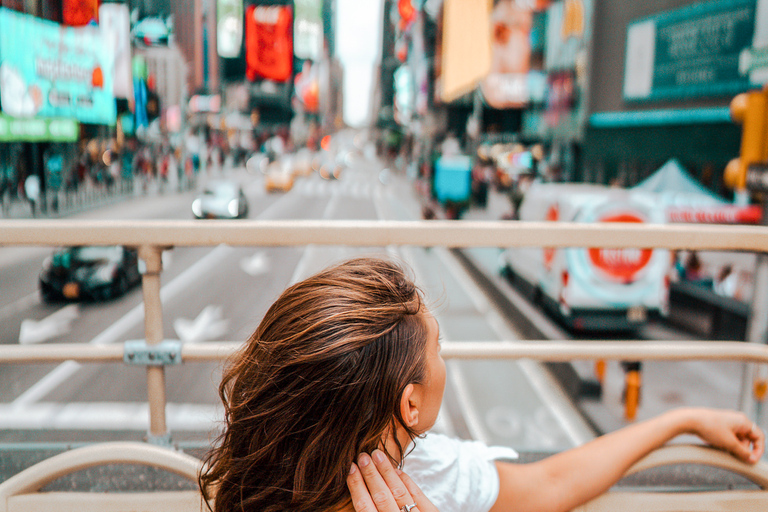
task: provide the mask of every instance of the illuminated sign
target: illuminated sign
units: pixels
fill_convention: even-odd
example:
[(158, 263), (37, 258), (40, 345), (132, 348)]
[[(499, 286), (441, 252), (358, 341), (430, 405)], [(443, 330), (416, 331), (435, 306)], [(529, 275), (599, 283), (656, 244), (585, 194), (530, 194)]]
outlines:
[(104, 39), (104, 43), (114, 55), (114, 63), (113, 90), (115, 97), (124, 98), (133, 98), (133, 93), (131, 65), (130, 24), (128, 6), (124, 4), (108, 3), (102, 5), (99, 9), (99, 23)]
[(237, 58), (240, 54), (242, 45), (243, 33), (243, 4), (242, 0), (218, 0), (217, 5), (217, 51), (220, 56), (226, 58)]
[(105, 47), (100, 29), (95, 27), (68, 28), (49, 21), (39, 19), (0, 7), (0, 107), (5, 114), (15, 117), (63, 117), (74, 118), (84, 123), (101, 124), (114, 124), (116, 119), (116, 106), (113, 93), (113, 54)]
[(294, 53), (299, 59), (319, 60), (321, 56), (323, 40), (322, 2), (319, 0), (295, 0), (294, 45)]
[(253, 81), (264, 78), (278, 82), (284, 82), (292, 78), (293, 49), (292, 44), (292, 7), (284, 6), (251, 5), (246, 10), (246, 75), (249, 80)]
[(520, 5), (512, 0), (501, 0), (495, 5), (491, 15), (491, 70), (481, 85), (483, 95), (488, 104), (497, 109), (515, 108), (523, 106), (529, 101), (528, 73), (530, 69), (531, 46), (530, 37), (533, 20), (533, 10), (529, 7)]
[(189, 111), (194, 113), (203, 112), (212, 112), (216, 113), (220, 111), (221, 107), (221, 95), (193, 95), (189, 101)]
[(79, 132), (79, 124), (73, 119), (63, 118), (59, 119), (45, 118), (16, 118), (0, 114), (0, 142), (18, 141), (35, 142), (74, 142), (78, 140)]

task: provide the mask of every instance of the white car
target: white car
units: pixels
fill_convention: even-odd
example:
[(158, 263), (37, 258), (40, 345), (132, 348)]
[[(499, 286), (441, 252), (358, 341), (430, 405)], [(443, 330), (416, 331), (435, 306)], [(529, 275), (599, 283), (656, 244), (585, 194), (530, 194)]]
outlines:
[(202, 219), (231, 219), (246, 218), (248, 210), (248, 203), (241, 187), (237, 182), (226, 180), (220, 181), (212, 181), (207, 184), (202, 191), (194, 200), (192, 204), (192, 211), (195, 218)]

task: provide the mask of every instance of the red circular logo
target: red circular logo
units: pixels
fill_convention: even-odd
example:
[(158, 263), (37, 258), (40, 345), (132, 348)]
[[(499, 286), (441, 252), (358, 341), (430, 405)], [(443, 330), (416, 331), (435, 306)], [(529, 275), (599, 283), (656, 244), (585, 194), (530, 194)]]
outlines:
[[(637, 275), (648, 263), (652, 256), (652, 249), (626, 249), (616, 248), (612, 249), (600, 248), (589, 248), (588, 252), (591, 263), (609, 278), (626, 283), (633, 281)], [(642, 223), (643, 219), (634, 214), (628, 213), (621, 213), (602, 218), (599, 222), (617, 222)]]

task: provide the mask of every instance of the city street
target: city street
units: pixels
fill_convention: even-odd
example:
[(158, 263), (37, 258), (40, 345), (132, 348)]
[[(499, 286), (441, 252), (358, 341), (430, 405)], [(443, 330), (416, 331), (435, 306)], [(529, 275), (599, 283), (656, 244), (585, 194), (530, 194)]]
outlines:
[[(443, 343), (461, 340), (512, 340), (521, 338), (511, 320), (504, 317), (451, 253), (443, 248), (392, 247), (384, 248), (329, 247), (243, 248), (221, 246), (213, 248), (174, 248), (163, 255), (162, 293), (165, 338), (192, 342), (243, 341), (251, 334), (269, 305), (286, 286), (335, 261), (362, 254), (388, 254), (412, 267), (441, 325)], [(147, 427), (146, 386), (143, 367), (66, 363), (59, 365), (4, 365), (0, 371), (0, 388), (5, 389), (0, 406), (0, 442), (123, 438), (143, 438)], [(529, 451), (556, 451), (582, 443), (595, 434), (542, 365), (529, 361), (449, 361), (449, 386), (437, 430)], [(15, 248), (0, 249), (2, 297), (2, 343), (118, 343), (144, 337), (140, 287), (133, 288), (127, 295), (107, 302), (43, 304), (37, 291), (37, 275), (51, 248)], [(299, 178), (289, 193), (266, 193), (262, 174), (249, 174), (242, 168), (221, 171), (217, 177), (241, 182), (250, 203), (250, 219), (367, 219), (414, 220), (420, 217), (420, 202), (413, 183), (398, 171), (382, 172), (383, 163), (351, 149), (350, 164), (339, 180), (327, 181), (316, 175)], [(646, 365), (644, 395), (639, 414), (643, 418), (680, 404), (735, 406), (740, 366), (732, 363), (657, 363)], [(205, 442), (220, 416), (217, 393), (219, 364), (189, 364), (167, 368), (169, 427), (174, 438)], [(191, 217), (190, 205), (195, 191), (132, 198), (114, 205), (78, 214), (71, 218), (114, 219), (186, 219)], [(626, 424), (621, 415), (622, 374), (617, 363), (609, 366), (603, 400), (583, 400), (580, 406), (591, 415), (590, 422), (607, 431)], [(490, 275), (496, 272), (492, 264), (497, 248), (471, 250), (477, 265)], [(656, 326), (656, 336), (668, 336), (670, 331)], [(591, 362), (577, 366), (588, 374)], [(480, 209), (468, 215), (484, 215)]]
[[(164, 255), (163, 306), (165, 337), (190, 341), (243, 340), (249, 336), (273, 299), (289, 284), (333, 262), (359, 254), (389, 254), (411, 265), (441, 321), (444, 340), (514, 339), (515, 333), (495, 312), (445, 249), (397, 248), (235, 248), (222, 246), (211, 249), (176, 248)], [(4, 366), (0, 374), (4, 393), (0, 419), (3, 441), (59, 439), (61, 435), (49, 430), (77, 431), (130, 430), (135, 438), (143, 436), (146, 429), (145, 387), (143, 369), (114, 365), (79, 365), (70, 362), (54, 367), (43, 365)], [(561, 449), (584, 442), (592, 434), (566, 399), (552, 386), (550, 377), (535, 363), (450, 362), (451, 393), (439, 427), (448, 433), (537, 450)], [(37, 248), (3, 249), (3, 277), (14, 293), (3, 295), (2, 343), (19, 343), (22, 326), (37, 321), (38, 343), (116, 343), (144, 337), (139, 288), (116, 300), (102, 303), (44, 305), (36, 293), (37, 272), (49, 251)], [(380, 164), (358, 157), (339, 181), (325, 181), (316, 176), (300, 179), (288, 194), (265, 194), (261, 176), (252, 176), (237, 168), (226, 175), (243, 182), (250, 205), (250, 219), (415, 219), (420, 211), (402, 176), (382, 184), (379, 178)], [(197, 364), (168, 369), (168, 420), (171, 431), (205, 440), (218, 414), (216, 389), (219, 373), (218, 366)], [(189, 218), (192, 193), (132, 199), (108, 208), (81, 214), (76, 218)]]

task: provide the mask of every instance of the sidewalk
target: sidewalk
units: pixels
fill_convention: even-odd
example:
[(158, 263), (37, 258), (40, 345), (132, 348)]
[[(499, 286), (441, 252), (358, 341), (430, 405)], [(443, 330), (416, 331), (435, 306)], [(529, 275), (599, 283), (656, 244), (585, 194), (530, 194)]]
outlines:
[(49, 193), (45, 211), (41, 211), (39, 204), (34, 213), (30, 202), (22, 198), (14, 198), (2, 205), (0, 209), (0, 219), (45, 219), (60, 218), (91, 209), (110, 205), (134, 197), (147, 197), (156, 196), (163, 193), (171, 193), (168, 189), (170, 185), (157, 180), (145, 181), (137, 179), (132, 182), (119, 182), (110, 188), (81, 186), (78, 190), (69, 192), (58, 192), (58, 205), (54, 209), (54, 195)]

